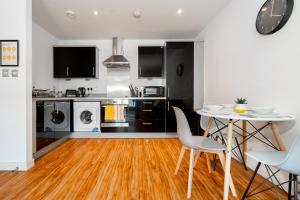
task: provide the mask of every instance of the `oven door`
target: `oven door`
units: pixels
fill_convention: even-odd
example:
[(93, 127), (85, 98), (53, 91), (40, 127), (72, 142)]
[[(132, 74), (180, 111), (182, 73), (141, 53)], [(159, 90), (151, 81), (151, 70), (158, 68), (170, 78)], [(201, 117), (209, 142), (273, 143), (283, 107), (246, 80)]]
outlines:
[(121, 100), (110, 100), (102, 101), (101, 108), (101, 128), (120, 127), (129, 127), (128, 118), (127, 120), (128, 106), (128, 100), (124, 100), (120, 99)]

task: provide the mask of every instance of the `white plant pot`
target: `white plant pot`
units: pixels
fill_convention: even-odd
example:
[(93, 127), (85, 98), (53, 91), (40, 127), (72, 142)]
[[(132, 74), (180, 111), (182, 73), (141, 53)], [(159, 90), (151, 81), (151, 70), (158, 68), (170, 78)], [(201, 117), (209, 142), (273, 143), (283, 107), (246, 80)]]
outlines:
[(245, 113), (247, 110), (247, 105), (245, 104), (236, 104), (235, 108), (235, 112), (240, 113)]

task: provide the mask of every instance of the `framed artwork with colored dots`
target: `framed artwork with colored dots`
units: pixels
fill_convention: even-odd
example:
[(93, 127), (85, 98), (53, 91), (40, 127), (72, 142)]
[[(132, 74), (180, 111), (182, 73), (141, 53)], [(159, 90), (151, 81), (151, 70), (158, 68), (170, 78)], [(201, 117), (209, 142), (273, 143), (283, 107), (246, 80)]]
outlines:
[(19, 41), (17, 40), (0, 40), (0, 66), (7, 67), (14, 67), (19, 66)]

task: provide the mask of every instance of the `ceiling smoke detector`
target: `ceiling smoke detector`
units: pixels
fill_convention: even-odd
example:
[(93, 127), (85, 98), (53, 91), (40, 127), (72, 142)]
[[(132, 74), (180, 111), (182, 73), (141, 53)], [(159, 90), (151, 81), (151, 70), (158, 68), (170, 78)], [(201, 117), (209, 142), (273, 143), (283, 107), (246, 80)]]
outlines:
[(71, 19), (74, 19), (76, 16), (75, 12), (71, 10), (69, 10), (65, 12), (66, 16)]
[(99, 13), (96, 9), (93, 13), (96, 17)]
[(135, 10), (133, 13), (134, 18), (138, 19), (141, 18), (141, 11), (139, 10)]

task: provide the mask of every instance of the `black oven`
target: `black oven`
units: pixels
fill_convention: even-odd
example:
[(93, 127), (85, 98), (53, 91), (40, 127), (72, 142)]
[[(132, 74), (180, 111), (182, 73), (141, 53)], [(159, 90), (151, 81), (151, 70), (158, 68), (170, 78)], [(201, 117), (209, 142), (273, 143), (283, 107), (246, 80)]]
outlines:
[(128, 116), (127, 118), (128, 113), (128, 109), (129, 101), (126, 99), (114, 99), (110, 100), (107, 100), (101, 101), (101, 129), (105, 131), (105, 128), (117, 128), (121, 127), (124, 128), (129, 127)]

